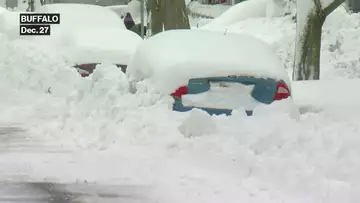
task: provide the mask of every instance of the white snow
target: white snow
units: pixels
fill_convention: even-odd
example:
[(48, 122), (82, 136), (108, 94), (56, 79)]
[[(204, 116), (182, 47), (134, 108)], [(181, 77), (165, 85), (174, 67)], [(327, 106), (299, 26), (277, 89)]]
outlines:
[(73, 40), (72, 49), (68, 50), (72, 52), (74, 61), (79, 64), (94, 63), (102, 63), (106, 62), (114, 64), (128, 64), (136, 50), (137, 46), (144, 40), (135, 33), (124, 29), (114, 28), (98, 29), (95, 27), (82, 27), (81, 30), (77, 30), (72, 33)]
[(237, 75), (246, 75), (258, 77), (267, 77), (284, 81), (288, 84), (289, 79), (282, 65), (269, 47), (263, 42), (247, 35), (229, 34), (197, 30), (175, 30), (161, 33), (147, 40), (140, 44), (138, 49), (134, 56), (134, 60), (129, 64), (128, 69), (129, 76), (136, 81), (148, 79), (163, 93), (170, 93), (186, 83), (191, 78)]
[(41, 7), (35, 12), (42, 13), (60, 13), (60, 26), (70, 26), (74, 27), (83, 26), (96, 26), (97, 28), (110, 27), (114, 27), (126, 29), (124, 24), (119, 16), (113, 11), (109, 9), (99, 6), (87, 4), (48, 4)]
[[(128, 12), (132, 15), (133, 19), (136, 24), (140, 24), (141, 22), (141, 9), (140, 5), (141, 5), (139, 0), (132, 0), (126, 5), (121, 5), (109, 6), (105, 7), (107, 8), (114, 11), (120, 16), (126, 16), (124, 15)], [(149, 21), (148, 16), (146, 10), (146, 6), (144, 6), (144, 25), (147, 25), (148, 19)]]
[[(359, 14), (351, 14), (347, 13), (344, 7), (341, 6), (328, 16), (323, 27), (321, 58), (321, 68), (321, 78), (326, 79), (343, 77), (348, 78), (359, 77), (360, 73), (359, 64), (358, 60), (360, 56), (357, 51), (360, 44), (359, 36), (360, 30)], [(239, 33), (251, 35), (261, 39), (267, 42), (275, 49), (278, 56), (285, 65), (291, 76), (294, 59), (294, 48), (296, 25), (291, 19), (291, 17), (273, 18), (263, 18), (248, 19), (228, 25), (219, 25), (207, 30), (216, 31), (223, 33), (225, 29), (229, 33)], [(337, 29), (337, 33), (333, 31)]]
[[(127, 6), (127, 11), (131, 13), (132, 16), (134, 21), (136, 24), (140, 24), (141, 22), (141, 4), (139, 0), (131, 0)], [(146, 8), (144, 5), (144, 25), (147, 25), (148, 19), (149, 21), (148, 16), (146, 12)]]
[(242, 107), (248, 110), (252, 110), (261, 103), (251, 97), (251, 92), (255, 85), (248, 85), (233, 83), (222, 83), (222, 85), (226, 85), (228, 88), (221, 87), (220, 83), (210, 83), (210, 88), (208, 92), (192, 95), (193, 94), (183, 95), (182, 100), (184, 106), (208, 108), (225, 109), (238, 109)]
[(272, 0), (267, 2), (266, 11), (266, 17), (279, 17), (283, 15), (286, 7), (286, 2), (283, 0)]
[(5, 12), (8, 12), (6, 8), (0, 7), (0, 15)]
[(20, 14), (25, 12), (21, 12), (13, 11), (12, 12), (8, 12), (0, 13), (0, 33), (4, 33), (5, 34), (9, 37), (13, 39), (16, 38), (27, 38), (25, 37), (20, 37)]
[(119, 16), (123, 16), (122, 15), (124, 16), (126, 13), (127, 11), (128, 13), (128, 6), (126, 5), (116, 5), (114, 6), (108, 6), (105, 8), (111, 9), (111, 10), (116, 12)]
[[(310, 81), (297, 81), (292, 83), (293, 93), (293, 97), (299, 107), (313, 109), (318, 111), (323, 110), (330, 110), (351, 111), (360, 109), (360, 96), (356, 93), (358, 88), (360, 84), (360, 79), (336, 79), (332, 80)], [(359, 105), (352, 105), (357, 104)]]
[(245, 20), (249, 18), (253, 18), (266, 17), (266, 11), (267, 5), (268, 5), (266, 0), (253, 0), (249, 1), (245, 1), (229, 8), (226, 12), (222, 13), (219, 17), (215, 19), (211, 22), (204, 26), (204, 28), (210, 29), (216, 27), (224, 27), (240, 21)]
[[(185, 113), (171, 112), (169, 107), (171, 97), (158, 95), (146, 82), (137, 83), (138, 93), (132, 94), (128, 93), (129, 82), (124, 74), (113, 65), (103, 64), (89, 78), (80, 78), (67, 62), (67, 52), (57, 51), (63, 49), (41, 41), (16, 39), (12, 40), (0, 32), (0, 95), (0, 127), (19, 127), (26, 132), (2, 134), (0, 138), (0, 181), (46, 181), (83, 184), (114, 185), (134, 186), (134, 190), (124, 194), (133, 194), (143, 189), (146, 195), (145, 199), (151, 202), (168, 203), (224, 203), (252, 202), (271, 203), (321, 203), (358, 203), (360, 196), (360, 171), (359, 144), (360, 120), (359, 103), (355, 89), (359, 83), (347, 78), (359, 78), (359, 15), (344, 13), (342, 8), (335, 11), (324, 25), (321, 74), (323, 81), (313, 83), (293, 84), (293, 93), (297, 102), (317, 104), (326, 108), (301, 115), (299, 120), (293, 119), (278, 111), (284, 106), (283, 101), (256, 110), (253, 117), (246, 117), (242, 108), (230, 116), (210, 116), (199, 110)], [(228, 26), (228, 32), (251, 33), (272, 45), (281, 60), (290, 68), (293, 57), (295, 26), (288, 18), (259, 18), (238, 22)], [(45, 93), (49, 85), (53, 87), (52, 94)], [(209, 59), (219, 54), (208, 52)]]
[(212, 18), (214, 18), (218, 17), (226, 11), (232, 7), (228, 5), (219, 4), (213, 5), (208, 5), (202, 4), (197, 1), (194, 1), (188, 4), (187, 3), (187, 7), (193, 15), (194, 14), (195, 14), (204, 16)]

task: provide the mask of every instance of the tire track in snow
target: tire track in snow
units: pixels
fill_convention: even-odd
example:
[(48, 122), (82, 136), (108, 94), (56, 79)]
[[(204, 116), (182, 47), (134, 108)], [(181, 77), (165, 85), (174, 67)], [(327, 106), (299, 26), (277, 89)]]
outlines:
[(46, 142), (38, 137), (30, 136), (26, 129), (19, 126), (0, 126), (0, 153), (19, 152), (31, 152), (54, 153), (63, 153), (72, 152), (69, 150), (67, 150), (59, 146), (48, 145)]
[(23, 183), (0, 183), (0, 203), (6, 202), (23, 203), (91, 203), (98, 203), (102, 202), (115, 203), (123, 202), (130, 203), (153, 203), (156, 201), (153, 201), (148, 198), (150, 189), (142, 186), (128, 186), (126, 185), (120, 186), (102, 185), (102, 186), (86, 184), (62, 184), (42, 182), (25, 182)]

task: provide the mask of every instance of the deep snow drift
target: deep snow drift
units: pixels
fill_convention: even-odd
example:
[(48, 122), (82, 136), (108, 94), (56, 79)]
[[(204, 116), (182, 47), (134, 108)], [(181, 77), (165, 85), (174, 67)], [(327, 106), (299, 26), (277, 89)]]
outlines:
[[(279, 103), (271, 106), (258, 108), (252, 117), (248, 117), (240, 110), (230, 117), (220, 116), (211, 117), (203, 112), (195, 110), (187, 113), (169, 112), (171, 97), (158, 94), (147, 84), (139, 83), (136, 94), (129, 93), (129, 83), (125, 75), (111, 64), (101, 64), (90, 78), (80, 78), (77, 72), (70, 68), (66, 47), (55, 48), (46, 43), (20, 39), (12, 40), (0, 34), (0, 64), (1, 80), (0, 121), (2, 125), (16, 124), (25, 129), (28, 141), (53, 148), (62, 152), (45, 153), (39, 149), (31, 152), (21, 148), (16, 152), (0, 153), (0, 180), (18, 180), (25, 181), (36, 180), (62, 182), (84, 182), (141, 185), (151, 188), (150, 198), (162, 202), (255, 202), (288, 202), (292, 203), (313, 202), (337, 203), (342, 202), (357, 203), (360, 196), (360, 165), (359, 150), (360, 116), (359, 111), (333, 111), (326, 109), (320, 112), (303, 114), (298, 121), (279, 111)], [(354, 16), (344, 15), (338, 10), (339, 17), (324, 26), (323, 64), (323, 78), (357, 77), (358, 61), (359, 25)], [(253, 33), (271, 43), (290, 68), (294, 26), (287, 18), (274, 19), (255, 19), (244, 21), (232, 26), (235, 31)], [(337, 39), (341, 45), (339, 49), (335, 44)], [(334, 99), (345, 99), (334, 94)], [(342, 62), (342, 68), (337, 67)]]

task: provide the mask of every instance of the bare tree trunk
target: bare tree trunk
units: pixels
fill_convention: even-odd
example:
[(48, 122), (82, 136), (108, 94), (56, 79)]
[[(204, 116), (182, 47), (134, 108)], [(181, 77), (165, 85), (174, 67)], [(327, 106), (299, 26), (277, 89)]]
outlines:
[(184, 0), (149, 0), (149, 4), (151, 12), (151, 28), (152, 36), (163, 31), (163, 29), (167, 30), (176, 29), (190, 29), (190, 25), (188, 17), (188, 14)]
[(293, 76), (294, 80), (318, 80), (320, 77), (320, 62), (321, 40), (322, 26), (325, 20), (319, 16), (315, 15), (309, 15), (306, 21), (305, 29), (300, 39), (296, 40), (296, 47), (300, 48), (295, 50), (301, 53), (295, 53), (301, 55), (296, 57), (300, 59), (296, 61), (295, 68)]
[(152, 35), (154, 35), (163, 31), (164, 19), (164, 10), (162, 7), (162, 1), (167, 1), (165, 0), (149, 0), (149, 4), (151, 12), (151, 31)]
[[(322, 27), (325, 21), (326, 17), (342, 3), (345, 1), (343, 0), (334, 0), (323, 9), (320, 0), (310, 0), (313, 1), (314, 6), (305, 13), (299, 10), (297, 12), (297, 24), (296, 39), (295, 58), (293, 76), (293, 80), (320, 80), (320, 63), (321, 41)], [(299, 0), (296, 2), (299, 8)], [(301, 0), (302, 2), (307, 1), (311, 1), (309, 0)]]
[(165, 30), (178, 29), (190, 29), (189, 19), (188, 18), (188, 14), (184, 0), (164, 0), (163, 2), (165, 13), (164, 26)]

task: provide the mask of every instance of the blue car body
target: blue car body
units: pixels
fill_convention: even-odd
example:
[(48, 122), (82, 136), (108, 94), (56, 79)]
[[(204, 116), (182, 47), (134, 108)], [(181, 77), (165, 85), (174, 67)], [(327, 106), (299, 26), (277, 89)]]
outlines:
[[(254, 85), (254, 88), (251, 93), (251, 96), (258, 101), (264, 104), (271, 104), (274, 100), (278, 85), (278, 81), (268, 78), (260, 78), (244, 76), (229, 76), (227, 77), (220, 77), (202, 78), (190, 79), (187, 86), (188, 94), (196, 94), (203, 93), (209, 91), (210, 87), (210, 82), (214, 83), (219, 82), (228, 82), (239, 83), (247, 85)], [(219, 115), (223, 114), (227, 115), (231, 115), (233, 109), (209, 108), (195, 107), (190, 107), (184, 106), (182, 100), (174, 97), (175, 101), (173, 105), (173, 110), (175, 111), (184, 112), (189, 111), (194, 108), (201, 109), (205, 111), (211, 115)], [(246, 110), (247, 115), (251, 116), (253, 112), (252, 110)]]

